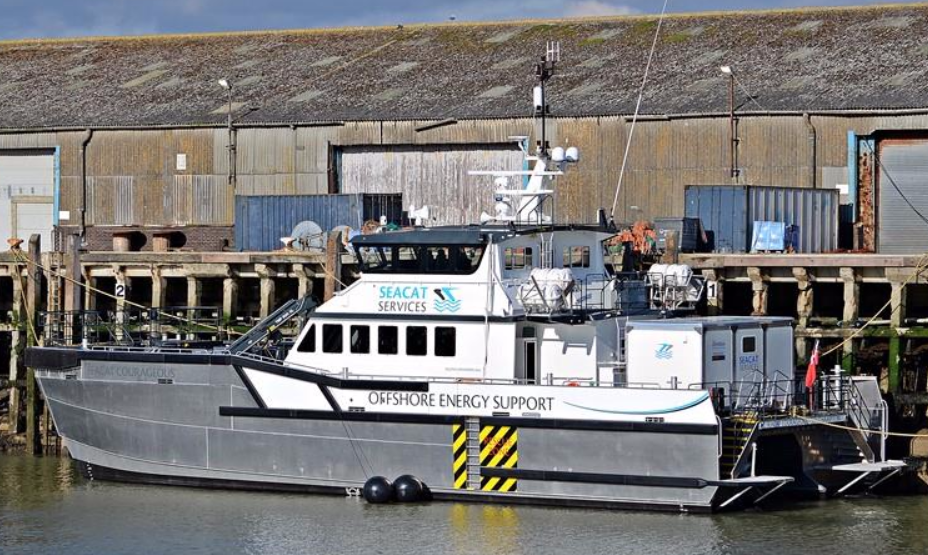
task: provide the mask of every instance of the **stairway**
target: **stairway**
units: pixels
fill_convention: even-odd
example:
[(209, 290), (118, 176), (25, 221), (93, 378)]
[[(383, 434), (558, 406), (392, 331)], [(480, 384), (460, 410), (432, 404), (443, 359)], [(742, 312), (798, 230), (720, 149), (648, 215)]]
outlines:
[(853, 438), (850, 433), (834, 433), (829, 435), (829, 441), (832, 452), (832, 464), (837, 465), (858, 463), (867, 461), (867, 458)]
[(734, 472), (751, 439), (758, 423), (757, 414), (750, 412), (729, 417), (723, 420), (723, 431), (722, 454), (719, 460), (720, 468), (719, 476), (723, 479), (735, 478)]

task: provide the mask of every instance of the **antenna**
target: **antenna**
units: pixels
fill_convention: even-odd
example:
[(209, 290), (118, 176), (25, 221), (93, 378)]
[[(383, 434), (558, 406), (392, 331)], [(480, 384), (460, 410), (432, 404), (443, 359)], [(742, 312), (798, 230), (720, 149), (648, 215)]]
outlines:
[(546, 116), (550, 113), (550, 109), (546, 102), (545, 87), (547, 81), (554, 75), (556, 63), (560, 61), (560, 43), (557, 41), (548, 41), (546, 44), (546, 52), (540, 63), (537, 64), (535, 73), (539, 84), (534, 88), (533, 92), (534, 114), (541, 118), (541, 137), (537, 144), (537, 151), (539, 156), (546, 156), (550, 145), (548, 143), (546, 133)]

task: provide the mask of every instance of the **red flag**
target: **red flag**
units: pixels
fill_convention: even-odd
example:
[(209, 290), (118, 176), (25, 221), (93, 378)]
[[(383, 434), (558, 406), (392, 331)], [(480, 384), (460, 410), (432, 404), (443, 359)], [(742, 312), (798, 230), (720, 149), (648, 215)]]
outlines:
[(816, 340), (812, 353), (805, 378), (805, 385), (807, 389), (811, 389), (817, 378), (817, 366), (819, 362), (819, 342)]

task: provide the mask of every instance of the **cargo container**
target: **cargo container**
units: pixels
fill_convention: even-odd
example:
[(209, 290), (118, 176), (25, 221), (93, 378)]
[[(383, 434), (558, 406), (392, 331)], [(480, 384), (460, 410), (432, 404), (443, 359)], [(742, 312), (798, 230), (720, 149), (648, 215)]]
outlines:
[(655, 218), (653, 223), (657, 238), (657, 245), (659, 249), (666, 250), (666, 237), (668, 232), (676, 232), (677, 236), (677, 247), (680, 252), (690, 253), (699, 251), (702, 247), (700, 223), (697, 218), (685, 218)]
[(692, 185), (685, 188), (685, 217), (690, 218), (700, 218), (704, 230), (713, 232), (715, 252), (750, 252), (754, 221), (773, 221), (798, 226), (798, 244), (794, 245), (796, 252), (817, 253), (833, 251), (838, 248), (838, 236), (840, 192), (836, 189), (818, 189), (783, 187), (730, 185)]
[(357, 230), (368, 220), (379, 220), (382, 215), (391, 223), (401, 223), (402, 211), (402, 194), (333, 194), (326, 195), (244, 196), (238, 196), (235, 201), (235, 246), (237, 251), (270, 251), (282, 248), (281, 238), (289, 236), (297, 224), (306, 221), (314, 221), (325, 233), (343, 224)]
[(780, 383), (783, 395), (789, 390), (785, 385), (795, 377), (792, 318), (782, 317), (704, 317), (661, 320), (630, 320), (626, 325), (627, 363), (626, 378), (629, 385), (644, 385), (685, 388), (696, 386), (719, 390), (730, 396), (744, 397), (768, 383)]

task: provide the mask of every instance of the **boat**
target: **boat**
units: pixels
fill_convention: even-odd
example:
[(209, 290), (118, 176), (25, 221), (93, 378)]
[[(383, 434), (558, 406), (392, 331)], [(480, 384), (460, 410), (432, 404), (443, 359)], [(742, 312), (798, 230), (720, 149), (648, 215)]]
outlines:
[[(747, 507), (786, 492), (841, 494), (875, 487), (903, 469), (885, 456), (886, 409), (874, 380), (827, 373), (808, 396), (794, 370), (791, 323), (777, 318), (690, 318), (705, 285), (683, 265), (661, 266), (643, 274), (616, 267), (602, 246), (617, 234), (605, 216), (586, 224), (559, 222), (555, 214), (556, 180), (581, 158), (575, 148), (550, 147), (543, 139), (533, 153), (525, 146), (525, 170), (482, 172), (496, 185), (494, 212), (473, 225), (411, 228), (356, 236), (349, 243), (361, 270), (360, 278), (317, 307), (311, 299), (293, 299), (234, 343), (217, 346), (53, 345), (30, 349), (26, 354), (68, 453), (88, 478), (176, 485), (359, 495), (367, 485), (413, 476), (432, 499), (701, 512)], [(302, 322), (298, 336), (283, 349), (275, 331), (295, 319)], [(540, 64), (541, 114), (546, 113), (543, 90), (549, 60)], [(702, 351), (685, 350), (718, 332)]]

